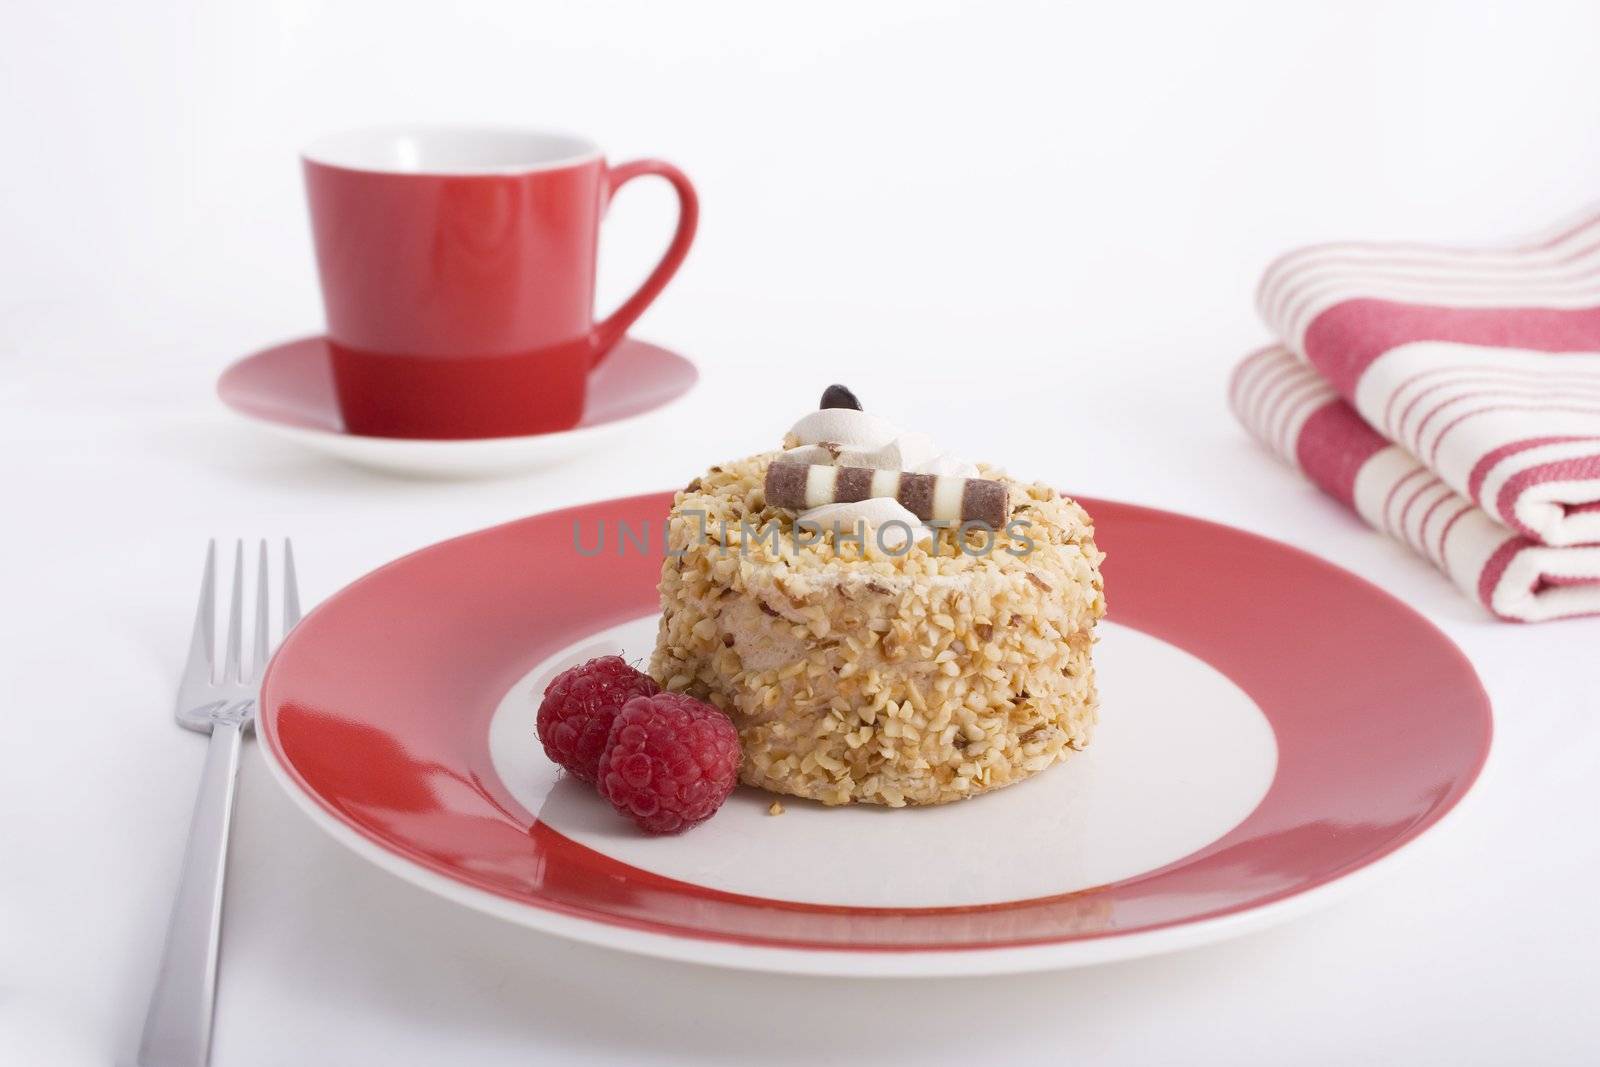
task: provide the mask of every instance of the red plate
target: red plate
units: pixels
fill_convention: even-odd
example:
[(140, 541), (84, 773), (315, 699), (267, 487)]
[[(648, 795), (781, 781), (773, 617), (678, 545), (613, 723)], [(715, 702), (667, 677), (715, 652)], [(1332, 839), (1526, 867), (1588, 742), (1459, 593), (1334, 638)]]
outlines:
[[(1296, 549), (1212, 522), (1115, 502), (1086, 500), (1104, 549), (1111, 624), (1097, 656), (1103, 693), (1101, 734), (1087, 752), (1014, 788), (934, 810), (830, 809), (791, 799), (781, 820), (764, 815), (771, 797), (742, 789), (716, 819), (680, 838), (641, 839), (578, 782), (554, 776), (531, 733), (534, 693), (561, 662), (624, 644), (631, 656), (648, 655), (667, 493), (548, 513), (436, 545), (381, 568), (319, 606), (290, 636), (267, 672), (259, 728), (271, 766), (312, 818), (366, 857), (453, 900), (556, 933), (655, 955), (773, 970), (861, 974), (981, 973), (1072, 965), (1184, 947), (1262, 925), (1304, 909), (1430, 828), (1468, 792), (1486, 759), (1492, 730), (1488, 700), (1466, 658), (1425, 619), (1370, 584)], [(652, 551), (615, 550), (621, 522), (653, 533)], [(597, 556), (574, 550), (591, 547), (602, 523), (613, 538)]]

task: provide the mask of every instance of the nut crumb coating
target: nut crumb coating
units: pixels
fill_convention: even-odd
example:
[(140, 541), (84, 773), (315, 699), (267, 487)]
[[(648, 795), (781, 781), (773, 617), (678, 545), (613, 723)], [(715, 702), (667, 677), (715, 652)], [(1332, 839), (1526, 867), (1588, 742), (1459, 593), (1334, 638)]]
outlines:
[(649, 672), (665, 689), (689, 692), (727, 711), (741, 734), (744, 783), (829, 804), (861, 802), (898, 806), (949, 802), (1022, 780), (1088, 745), (1098, 713), (1091, 655), (1095, 623), (1105, 612), (1099, 553), (1087, 513), (1049, 486), (1007, 480), (1017, 523), (993, 536), (983, 531), (941, 530), (932, 542), (896, 556), (846, 538), (795, 546), (792, 511), (767, 506), (762, 485), (773, 452), (713, 467), (674, 498), (660, 588), (663, 614)]

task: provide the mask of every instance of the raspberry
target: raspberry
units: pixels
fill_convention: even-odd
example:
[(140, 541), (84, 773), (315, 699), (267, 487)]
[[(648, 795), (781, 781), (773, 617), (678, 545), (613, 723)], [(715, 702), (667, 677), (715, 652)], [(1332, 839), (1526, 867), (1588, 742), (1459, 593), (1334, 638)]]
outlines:
[(581, 780), (592, 783), (597, 779), (597, 768), (616, 714), (632, 697), (654, 695), (660, 689), (649, 676), (633, 668), (617, 655), (596, 658), (560, 673), (547, 687), (537, 714), (537, 733), (547, 756)]
[(705, 820), (721, 807), (736, 783), (741, 753), (737, 732), (729, 719), (713, 706), (677, 692), (631, 698), (616, 717), (599, 767), (598, 790), (614, 807), (648, 833), (676, 834)]

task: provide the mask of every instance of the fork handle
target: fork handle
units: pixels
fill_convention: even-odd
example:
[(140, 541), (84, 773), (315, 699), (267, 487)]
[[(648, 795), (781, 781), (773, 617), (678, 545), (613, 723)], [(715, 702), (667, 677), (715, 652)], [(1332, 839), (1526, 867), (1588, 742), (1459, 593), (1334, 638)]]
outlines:
[(227, 846), (243, 728), (235, 715), (219, 714), (214, 720), (184, 856), (179, 885), (163, 949), (162, 960), (145, 1023), (137, 1061), (140, 1067), (203, 1067), (207, 1061), (212, 1023)]

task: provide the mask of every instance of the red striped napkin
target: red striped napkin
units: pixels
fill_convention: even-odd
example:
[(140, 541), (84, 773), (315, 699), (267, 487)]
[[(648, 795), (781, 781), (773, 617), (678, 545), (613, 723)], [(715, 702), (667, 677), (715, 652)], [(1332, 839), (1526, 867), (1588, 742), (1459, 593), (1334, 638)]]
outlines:
[(1270, 266), (1258, 292), (1258, 308), (1284, 343), (1247, 358), (1235, 373), (1230, 401), (1247, 429), (1379, 529), (1405, 541), (1501, 617), (1531, 621), (1600, 612), (1600, 210), (1543, 238), (1508, 250), (1452, 250), (1402, 245), (1345, 244), (1318, 246), (1289, 253)]

